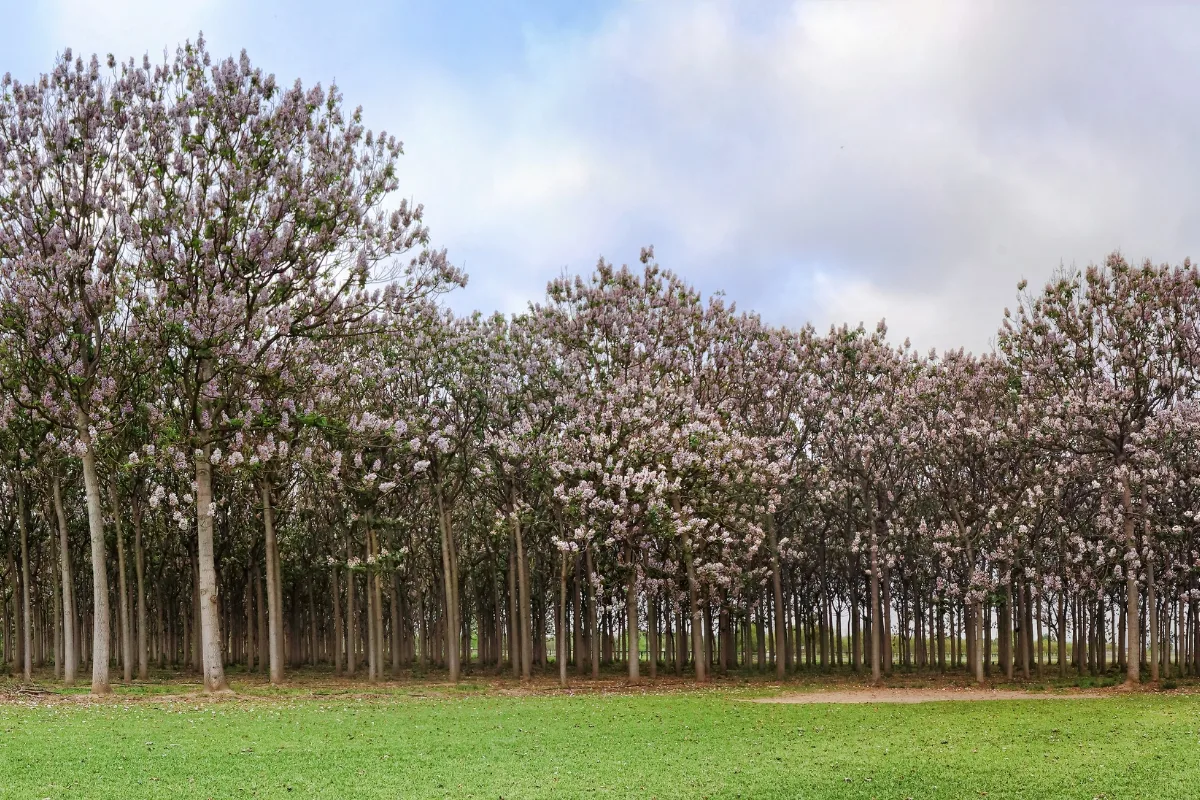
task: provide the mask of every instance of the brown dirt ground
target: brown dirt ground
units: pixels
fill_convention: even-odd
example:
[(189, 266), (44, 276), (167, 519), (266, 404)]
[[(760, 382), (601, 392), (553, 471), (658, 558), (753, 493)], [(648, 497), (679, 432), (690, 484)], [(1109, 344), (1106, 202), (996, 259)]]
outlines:
[(1089, 691), (1053, 692), (1037, 692), (1014, 690), (987, 690), (946, 687), (942, 688), (867, 688), (855, 690), (820, 691), (793, 693), (772, 697), (754, 698), (749, 702), (780, 704), (856, 704), (885, 703), (904, 704), (953, 701), (1023, 700), (1056, 700), (1097, 698), (1110, 696), (1112, 692)]
[[(328, 671), (306, 669), (288, 673), (285, 685), (272, 688), (262, 673), (235, 672), (229, 675), (233, 693), (216, 696), (202, 694), (198, 674), (154, 672), (151, 680), (123, 687), (114, 671), (113, 694), (98, 697), (87, 694), (88, 675), (81, 675), (75, 692), (64, 692), (49, 670), (35, 672), (34, 683), (27, 686), (0, 674), (0, 704), (105, 704), (109, 705), (235, 702), (287, 703), (300, 700), (383, 701), (402, 698), (432, 700), (482, 696), (532, 697), (539, 696), (730, 693), (733, 699), (767, 703), (910, 703), (950, 701), (1073, 699), (1103, 697), (1130, 691), (1121, 686), (1097, 690), (1042, 685), (1037, 692), (1014, 686), (980, 687), (969, 682), (964, 675), (943, 676), (898, 674), (890, 677), (886, 686), (870, 686), (855, 674), (794, 676), (781, 683), (767, 676), (714, 675), (709, 683), (699, 687), (691, 678), (662, 673), (656, 678), (631, 685), (620, 672), (606, 670), (598, 680), (571, 673), (568, 687), (559, 687), (555, 674), (537, 672), (529, 682), (512, 679), (510, 673), (478, 670), (466, 675), (458, 686), (445, 682), (444, 672), (418, 675), (407, 672), (399, 678), (371, 685), (362, 680), (333, 675)], [(1199, 684), (1189, 679), (1179, 693), (1196, 693), (1200, 688)], [(741, 691), (768, 696), (736, 698)], [(1155, 691), (1149, 685), (1138, 691)]]

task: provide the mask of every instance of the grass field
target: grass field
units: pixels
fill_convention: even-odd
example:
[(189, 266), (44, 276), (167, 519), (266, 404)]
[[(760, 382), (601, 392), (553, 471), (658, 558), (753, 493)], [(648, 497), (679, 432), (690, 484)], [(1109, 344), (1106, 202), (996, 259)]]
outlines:
[(247, 683), (236, 697), (217, 700), (165, 692), (180, 686), (152, 687), (99, 702), (56, 696), (25, 696), (0, 703), (0, 798), (443, 797), (510, 798), (559, 797), (720, 798), (1183, 798), (1200, 796), (1200, 694), (1142, 693), (1090, 699), (842, 705), (787, 705), (744, 702), (752, 697), (779, 691), (768, 686), (727, 684), (710, 690), (515, 693), (515, 684), (399, 684), (368, 696), (341, 686), (315, 683), (273, 693)]

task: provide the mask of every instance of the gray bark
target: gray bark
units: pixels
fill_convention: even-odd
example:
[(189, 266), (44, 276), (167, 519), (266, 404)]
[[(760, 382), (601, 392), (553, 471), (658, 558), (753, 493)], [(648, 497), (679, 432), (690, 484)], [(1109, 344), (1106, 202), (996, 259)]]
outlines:
[(222, 692), (228, 689), (224, 672), (221, 644), (217, 578), (215, 569), (211, 469), (209, 458), (211, 446), (207, 444), (196, 457), (197, 561), (200, 614), (199, 618), (203, 683), (205, 692)]
[(115, 479), (110, 478), (108, 484), (110, 505), (112, 509), (115, 532), (118, 567), (118, 604), (119, 624), (118, 628), (121, 646), (123, 677), (125, 683), (132, 682), (133, 656), (133, 641), (130, 628), (130, 615), (125, 550), (118, 491)]
[(77, 625), (68, 535), (68, 528), (61, 496), (60, 481), (56, 474), (52, 479), (52, 500), (58, 525), (60, 570), (61, 574), (64, 654), (63, 677), (64, 684), (69, 686), (74, 684), (78, 668), (79, 656), (76, 637)]
[(77, 433), (84, 450), (81, 458), (87, 508), (92, 559), (93, 595), (92, 642), (89, 655), (92, 663), (92, 679), (91, 690), (93, 694), (106, 694), (111, 692), (109, 674), (111, 618), (109, 604), (109, 593), (106, 564), (106, 544), (104, 535), (103, 514), (94, 450), (89, 431), (89, 424), (86, 416), (81, 410), (77, 416)]

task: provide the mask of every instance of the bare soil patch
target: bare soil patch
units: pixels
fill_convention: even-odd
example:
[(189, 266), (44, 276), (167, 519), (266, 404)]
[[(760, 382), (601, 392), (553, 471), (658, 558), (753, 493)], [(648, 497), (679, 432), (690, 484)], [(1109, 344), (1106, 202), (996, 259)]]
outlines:
[(1055, 700), (1101, 698), (1112, 694), (1098, 691), (1038, 692), (1015, 690), (996, 690), (950, 687), (938, 688), (871, 688), (829, 691), (817, 691), (787, 694), (771, 697), (754, 698), (749, 702), (788, 704), (863, 704), (876, 703), (909, 704), (933, 702), (960, 701), (1017, 700)]

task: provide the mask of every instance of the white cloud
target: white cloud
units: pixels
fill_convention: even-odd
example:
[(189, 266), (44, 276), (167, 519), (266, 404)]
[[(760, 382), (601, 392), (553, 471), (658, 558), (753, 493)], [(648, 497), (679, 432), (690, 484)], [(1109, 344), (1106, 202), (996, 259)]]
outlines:
[(1097, 261), (1113, 248), (1172, 262), (1199, 251), (1200, 196), (1190, 178), (1200, 166), (1200, 116), (1180, 87), (1200, 76), (1200, 53), (1185, 33), (1195, 12), (1185, 8), (951, 3), (803, 3), (767, 10), (757, 4), (711, 3), (627, 3), (587, 34), (530, 34), (525, 70), (497, 76), (485, 87), (431, 85), (413, 102), (405, 128), (416, 195), (427, 202), (435, 237), (466, 257), (476, 287), (463, 299), (473, 305), (519, 305), (562, 267), (586, 271), (601, 252), (617, 261), (633, 259), (639, 245), (654, 242), (663, 264), (778, 321), (887, 318), (897, 339), (910, 335), (918, 346), (986, 348), (1021, 276), (1040, 281), (1061, 263)]
[[(890, 338), (898, 343), (908, 337), (924, 351), (932, 347), (942, 351), (959, 347), (964, 343), (947, 336), (947, 328), (969, 329), (973, 322), (970, 309), (956, 305), (957, 287), (949, 287), (928, 291), (914, 292), (884, 290), (867, 278), (838, 276), (816, 269), (808, 278), (806, 289), (813, 302), (814, 311), (811, 321), (818, 332), (824, 332), (831, 326), (863, 324), (869, 332), (882, 320), (887, 324)], [(998, 324), (990, 319), (986, 321), (989, 333), (994, 331)], [(977, 349), (990, 349), (991, 341), (985, 339)]]
[(1200, 112), (1191, 95), (1200, 73), (1200, 9), (1179, 4), (899, 2), (619, 2), (589, 30), (526, 29), (524, 62), (488, 73), (455, 71), (460, 54), (356, 47), (353, 34), (330, 32), (283, 7), (249, 12), (224, 0), (168, 5), (145, 0), (58, 0), (44, 7), (62, 42), (82, 50), (134, 54), (206, 31), (222, 55), (247, 46), (271, 72), (313, 80), (345, 75), (369, 122), (404, 138), (403, 190), (425, 205), (433, 235), (471, 275), (471, 287), (453, 301), (458, 308), (518, 310), (563, 269), (589, 271), (601, 254), (617, 262), (634, 260), (641, 245), (653, 243), (662, 262), (708, 291), (724, 288), (731, 299), (779, 323), (886, 318), (897, 340), (910, 335), (917, 346), (986, 348), (1021, 276), (1039, 284), (1060, 262), (1084, 264), (1120, 247), (1129, 257), (1173, 261), (1200, 254)]

